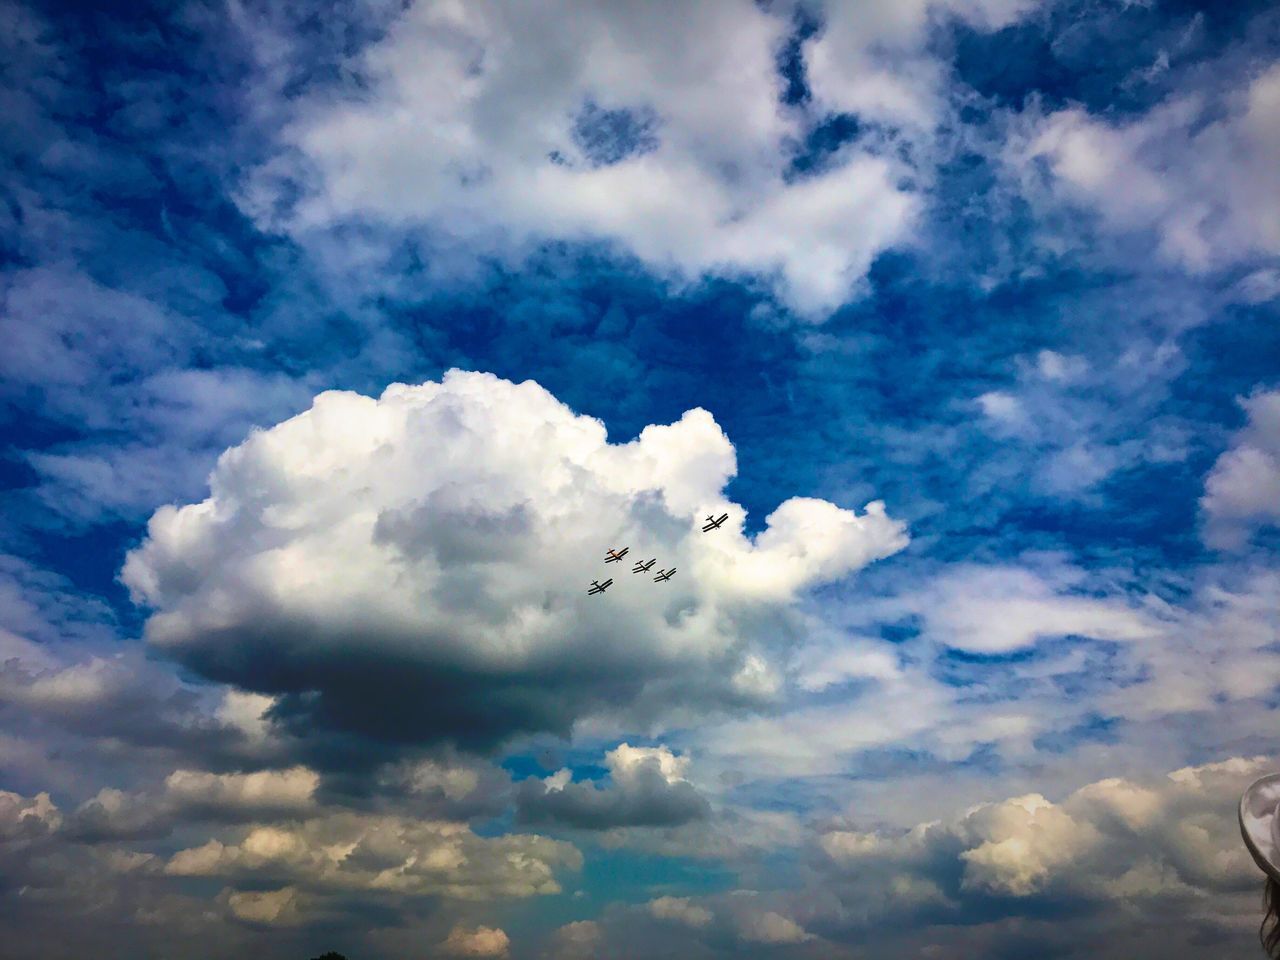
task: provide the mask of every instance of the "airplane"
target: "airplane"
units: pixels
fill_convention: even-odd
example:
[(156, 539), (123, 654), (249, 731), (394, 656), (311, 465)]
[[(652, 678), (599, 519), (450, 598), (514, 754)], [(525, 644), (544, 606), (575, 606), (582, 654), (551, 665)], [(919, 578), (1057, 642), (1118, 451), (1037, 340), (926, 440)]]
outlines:
[(629, 547), (625, 547), (618, 551), (611, 549), (607, 551), (605, 563), (616, 562), (622, 559), (626, 555), (629, 550)]
[(637, 562), (633, 568), (633, 573), (648, 572), (656, 562), (656, 558), (653, 558), (646, 562)]
[(676, 567), (674, 567), (667, 571), (660, 570), (658, 575), (654, 577), (654, 581), (656, 582), (669, 580), (676, 571)]
[(590, 589), (587, 591), (588, 595), (593, 595), (598, 593), (602, 593), (614, 582), (611, 578), (602, 583), (593, 580)]
[(714, 518), (711, 514), (706, 517), (707, 523), (703, 524), (702, 531), (705, 532), (719, 528), (728, 517), (727, 512), (718, 518)]

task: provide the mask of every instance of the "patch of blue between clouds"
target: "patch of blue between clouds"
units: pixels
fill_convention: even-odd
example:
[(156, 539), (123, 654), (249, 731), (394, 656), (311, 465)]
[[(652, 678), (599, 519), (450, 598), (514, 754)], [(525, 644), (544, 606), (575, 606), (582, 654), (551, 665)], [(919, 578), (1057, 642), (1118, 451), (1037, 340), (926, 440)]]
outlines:
[(575, 117), (572, 131), (573, 139), (586, 158), (595, 166), (609, 166), (628, 158), (650, 152), (658, 147), (658, 118), (650, 109), (605, 108), (589, 100)]

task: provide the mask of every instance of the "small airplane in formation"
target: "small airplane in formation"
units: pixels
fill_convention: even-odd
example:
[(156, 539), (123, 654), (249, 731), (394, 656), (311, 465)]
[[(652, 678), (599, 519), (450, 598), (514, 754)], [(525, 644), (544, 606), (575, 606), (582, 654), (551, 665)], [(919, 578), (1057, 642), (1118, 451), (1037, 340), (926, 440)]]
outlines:
[(629, 547), (625, 547), (618, 551), (611, 549), (607, 551), (605, 561), (606, 563), (619, 561), (629, 552)]
[(594, 580), (592, 581), (590, 589), (587, 591), (588, 595), (593, 595), (598, 593), (602, 593), (614, 582), (611, 578), (601, 583)]
[(713, 529), (719, 528), (728, 518), (728, 514), (724, 513), (720, 517), (716, 518), (709, 514), (706, 518), (707, 523), (702, 526), (702, 531), (707, 532)]
[(676, 568), (674, 567), (669, 570), (660, 570), (657, 576), (653, 577), (655, 582), (659, 582), (669, 580), (676, 573)]
[(646, 562), (637, 562), (633, 568), (633, 574), (643, 572), (648, 572), (656, 562), (656, 557)]

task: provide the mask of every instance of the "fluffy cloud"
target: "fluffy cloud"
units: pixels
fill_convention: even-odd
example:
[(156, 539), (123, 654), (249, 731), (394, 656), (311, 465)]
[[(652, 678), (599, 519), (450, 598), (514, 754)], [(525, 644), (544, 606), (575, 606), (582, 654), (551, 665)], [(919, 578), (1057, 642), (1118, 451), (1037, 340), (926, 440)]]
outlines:
[(647, 908), (655, 919), (682, 924), (694, 928), (702, 928), (710, 924), (713, 918), (711, 911), (694, 903), (688, 898), (664, 896), (650, 901)]
[[(686, 741), (698, 754), (699, 773), (706, 783), (725, 776), (758, 780), (846, 773), (902, 750), (948, 762), (962, 761), (983, 746), (1017, 767), (1031, 762), (1049, 743), (1093, 738), (1101, 722), (1123, 739), (1155, 723), (1242, 723), (1262, 737), (1280, 656), (1273, 647), (1280, 577), (1258, 568), (1217, 569), (1178, 583), (1183, 602), (1170, 603), (1149, 585), (1125, 576), (1089, 574), (1050, 555), (1026, 555), (1020, 567), (954, 565), (924, 587), (888, 597), (858, 596), (840, 608), (827, 603), (823, 622), (811, 625), (808, 645), (794, 661), (778, 708), (769, 714), (701, 724)], [(877, 790), (877, 805), (892, 810), (890, 794)], [(1168, 763), (1184, 758), (1171, 741)], [(1240, 711), (1237, 718), (1227, 722), (1222, 710)]]
[[(648, 427), (629, 444), (609, 444), (602, 423), (575, 414), (534, 383), (513, 384), (485, 374), (450, 371), (440, 383), (390, 386), (379, 400), (339, 391), (319, 395), (311, 409), (225, 452), (211, 478), (211, 497), (195, 505), (162, 508), (151, 518), (146, 541), (128, 556), (122, 576), (136, 599), (154, 610), (145, 627), (150, 644), (209, 677), (280, 699), (272, 712), (287, 725), (319, 724), (389, 741), (452, 741), (484, 747), (519, 731), (568, 732), (574, 721), (594, 711), (659, 708), (674, 696), (711, 707), (768, 701), (776, 662), (792, 639), (788, 607), (809, 585), (835, 580), (906, 545), (905, 532), (874, 502), (861, 515), (817, 499), (797, 498), (782, 503), (753, 540), (742, 533), (742, 511), (721, 494), (736, 465), (732, 445), (706, 411), (690, 410), (674, 425)], [(622, 545), (679, 569), (676, 578), (660, 585), (603, 560), (604, 549)], [(731, 523), (709, 536), (697, 528), (704, 512), (729, 511)], [(607, 594), (588, 597), (585, 587), (609, 574), (617, 581)]]
[(70, 820), (68, 831), (82, 842), (96, 842), (167, 834), (174, 825), (196, 820), (235, 822), (310, 815), (317, 810), (314, 795), (320, 779), (314, 772), (300, 766), (290, 769), (222, 774), (194, 770), (180, 769), (169, 774), (160, 790), (153, 793), (128, 794), (117, 789), (105, 788), (79, 806)]
[(1280, 391), (1259, 391), (1241, 402), (1248, 416), (1248, 424), (1234, 439), (1232, 447), (1220, 456), (1206, 480), (1201, 506), (1206, 516), (1205, 539), (1211, 546), (1230, 549), (1242, 547), (1255, 527), (1280, 524)]
[(896, 3), (823, 3), (823, 26), (818, 37), (810, 43), (805, 62), (815, 98), (825, 109), (919, 132), (931, 130), (944, 113), (946, 99), (944, 66), (926, 50), (929, 26), (941, 15), (952, 15), (979, 29), (997, 29), (1007, 26), (1037, 4), (1034, 0), (908, 0)]
[(928, 590), (933, 595), (923, 603), (931, 635), (952, 648), (976, 653), (999, 654), (1030, 647), (1043, 637), (1077, 635), (1115, 641), (1130, 641), (1152, 636), (1157, 628), (1141, 613), (1122, 602), (1069, 594), (1060, 578), (1046, 577), (1031, 570), (1013, 567), (957, 567)]
[(1034, 793), (976, 805), (949, 819), (920, 824), (900, 835), (835, 828), (821, 835), (820, 845), (848, 918), (857, 915), (862, 923), (884, 923), (886, 916), (926, 909), (940, 920), (985, 898), (1005, 913), (1017, 914), (1034, 908), (1022, 905), (1043, 897), (1103, 905), (1122, 899), (1133, 912), (1159, 914), (1169, 901), (1192, 903), (1212, 892), (1227, 893), (1248, 889), (1263, 879), (1240, 840), (1233, 810), (1245, 785), (1272, 767), (1271, 758), (1240, 758), (1177, 770), (1158, 781), (1138, 782), (1109, 777), (1077, 789), (1057, 803)]
[(708, 802), (683, 775), (689, 758), (675, 756), (665, 747), (641, 748), (624, 743), (606, 754), (605, 761), (612, 783), (604, 789), (593, 784), (569, 782), (570, 771), (565, 769), (544, 780), (526, 779), (517, 795), (520, 818), (529, 823), (557, 823), (584, 829), (604, 829), (639, 826), (675, 826), (706, 817), (710, 811)]
[(507, 934), (502, 929), (479, 926), (473, 929), (458, 925), (453, 928), (440, 947), (444, 953), (451, 956), (468, 957), (503, 957), (507, 955), (510, 943)]
[(176, 770), (165, 779), (165, 793), (172, 803), (186, 811), (251, 811), (254, 816), (285, 816), (308, 812), (314, 807), (314, 796), (319, 780), (314, 772), (302, 767), (278, 771), (261, 771), (245, 774), (216, 774), (200, 771)]
[(235, 842), (225, 843), (217, 839), (176, 852), (165, 865), (167, 875), (185, 877), (227, 877), (241, 882), (275, 877), (301, 889), (330, 893), (365, 891), (414, 896), (439, 895), (465, 900), (482, 900), (497, 897), (521, 897), (560, 892), (555, 868), (579, 869), (582, 861), (576, 849), (564, 843), (532, 835), (510, 834), (491, 839), (481, 838), (461, 824), (337, 813), (300, 822), (252, 826)]
[(45, 398), (47, 415), (97, 428), (113, 422), (100, 399), (112, 384), (143, 378), (148, 372), (186, 358), (193, 332), (186, 321), (140, 296), (102, 286), (85, 275), (60, 268), (42, 267), (18, 272), (7, 278), (4, 310), (0, 312), (0, 336), (10, 345), (0, 360), (0, 377), (4, 394), (38, 385)]
[(57, 830), (62, 820), (60, 812), (47, 793), (40, 793), (30, 798), (8, 791), (0, 791), (0, 841), (10, 843), (41, 838)]
[[(1004, 388), (986, 391), (973, 398), (985, 433), (1003, 444), (1002, 457), (982, 465), (971, 482), (979, 489), (1013, 481), (1012, 470), (1027, 477), (1034, 492), (1051, 497), (1098, 502), (1098, 487), (1123, 471), (1149, 464), (1164, 464), (1185, 459), (1189, 445), (1188, 428), (1178, 420), (1159, 414), (1171, 381), (1184, 371), (1188, 362), (1173, 338), (1144, 341), (1129, 333), (1115, 355), (1101, 362), (1048, 350), (1014, 358), (1015, 381)], [(1190, 323), (1165, 314), (1167, 323)], [(1136, 433), (1134, 423), (1144, 424)]]
[(604, 938), (604, 931), (598, 922), (587, 920), (567, 923), (557, 929), (551, 938), (547, 955), (552, 960), (586, 960), (599, 955), (599, 950)]
[(147, 838), (166, 834), (171, 827), (167, 812), (144, 797), (130, 794), (115, 788), (103, 788), (77, 808), (69, 819), (67, 833), (76, 840), (87, 843)]
[(496, 816), (508, 807), (510, 796), (510, 777), (504, 770), (474, 757), (450, 754), (438, 757), (412, 756), (384, 765), (373, 780), (359, 767), (345, 771), (332, 769), (325, 778), (323, 793), (331, 802), (348, 803), (355, 799), (387, 809), (424, 818), (464, 821), (479, 816)]
[(262, 716), (271, 699), (224, 689), (196, 688), (182, 684), (171, 672), (145, 660), (136, 648), (109, 657), (91, 656), (77, 662), (64, 663), (49, 654), (47, 648), (24, 642), (0, 667), (0, 714), (17, 728), (43, 722), (87, 739), (167, 751), (189, 763), (259, 763), (280, 758), (281, 742), (272, 736)]
[(26, 452), (24, 459), (44, 480), (36, 493), (44, 507), (74, 521), (143, 517), (158, 503), (197, 494), (218, 450), (243, 437), (256, 423), (279, 419), (304, 405), (311, 392), (287, 375), (235, 366), (186, 369), (200, 337), (188, 317), (135, 292), (103, 285), (83, 273), (47, 266), (18, 271), (5, 278), (0, 334), (11, 347), (0, 360), (0, 398), (18, 399), (23, 391), (39, 391), (39, 416), (75, 426), (75, 439)]
[(237, 891), (229, 892), (227, 902), (229, 909), (237, 919), (253, 924), (272, 925), (291, 925), (299, 922), (300, 916), (297, 905), (298, 895), (296, 890), (290, 886), (272, 891)]
[[(297, 234), (347, 218), (374, 217), (387, 224), (424, 226), (484, 250), (541, 237), (613, 240), (658, 272), (692, 280), (704, 274), (771, 276), (784, 300), (801, 312), (822, 315), (851, 295), (878, 252), (905, 239), (919, 206), (918, 194), (902, 184), (911, 172), (890, 149), (852, 143), (809, 176), (790, 176), (789, 164), (807, 129), (801, 112), (785, 107), (777, 59), (792, 27), (784, 13), (740, 0), (629, 9), (572, 0), (531, 8), (497, 4), (465, 5), (424, 0), (413, 5), (349, 65), (364, 81), (349, 98), (327, 92), (305, 99), (283, 131), (283, 152), (254, 176), (241, 202), (264, 223), (284, 223)], [(870, 78), (883, 84), (893, 69), (887, 58), (872, 69), (834, 49), (821, 60), (823, 77), (847, 90)], [(884, 32), (874, 16), (860, 43), (865, 51)], [(923, 36), (923, 15), (908, 28), (914, 48)]]
[(1116, 124), (1072, 106), (1041, 119), (1027, 139), (1011, 147), (1010, 160), (1028, 173), (1035, 162), (1044, 162), (1053, 175), (1053, 189), (1061, 198), (1093, 208), (1107, 225), (1118, 230), (1153, 230), (1158, 238), (1161, 256), (1193, 272), (1280, 253), (1280, 176), (1273, 158), (1280, 149), (1280, 65), (1273, 64), (1253, 74), (1220, 101), (1196, 95), (1177, 96), (1137, 120)]
[(747, 913), (740, 919), (738, 933), (742, 940), (752, 943), (779, 945), (801, 943), (814, 937), (793, 920), (774, 911), (765, 911), (761, 913)]

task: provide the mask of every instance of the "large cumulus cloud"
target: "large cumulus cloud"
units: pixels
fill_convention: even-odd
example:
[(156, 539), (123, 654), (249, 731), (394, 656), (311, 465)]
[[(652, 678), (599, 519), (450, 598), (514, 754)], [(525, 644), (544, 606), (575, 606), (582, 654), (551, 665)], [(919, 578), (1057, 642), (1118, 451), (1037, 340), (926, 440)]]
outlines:
[[(452, 742), (484, 748), (522, 730), (566, 733), (584, 715), (627, 709), (655, 712), (674, 701), (710, 708), (766, 703), (779, 687), (779, 663), (796, 638), (789, 605), (808, 586), (841, 577), (906, 545), (905, 531), (876, 501), (859, 514), (820, 500), (796, 497), (781, 504), (754, 539), (743, 534), (743, 511), (722, 495), (737, 466), (732, 445), (706, 410), (690, 410), (675, 424), (650, 426), (630, 443), (611, 444), (601, 422), (575, 414), (534, 382), (514, 384), (486, 374), (451, 371), (438, 383), (391, 386), (377, 399), (346, 392), (324, 392), (309, 410), (223, 453), (210, 479), (211, 495), (201, 503), (159, 509), (121, 574), (136, 600), (153, 609), (145, 631), (149, 643), (212, 679), (279, 698), (274, 714), (297, 728), (319, 725), (389, 742)], [(605, 549), (625, 545), (680, 572), (660, 585), (620, 564), (603, 565)], [(713, 535), (699, 532), (701, 516), (724, 510), (732, 519)], [(617, 581), (605, 596), (586, 596), (588, 582), (610, 575)]]

